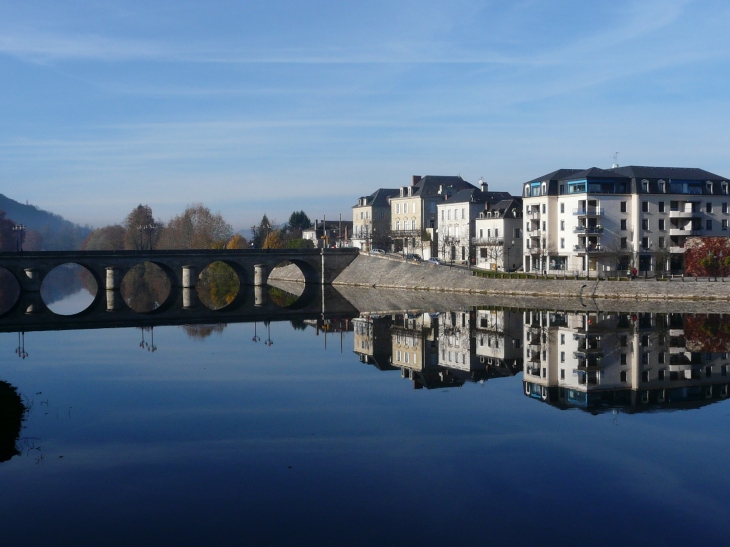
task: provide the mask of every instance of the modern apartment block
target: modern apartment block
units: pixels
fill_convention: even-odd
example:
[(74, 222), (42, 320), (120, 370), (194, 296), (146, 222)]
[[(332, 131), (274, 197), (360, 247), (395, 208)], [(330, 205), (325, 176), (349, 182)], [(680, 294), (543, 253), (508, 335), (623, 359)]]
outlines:
[(483, 211), (475, 221), (474, 237), (472, 239), (476, 260), (475, 266), (479, 268), (504, 271), (516, 271), (521, 269), (523, 261), (522, 249), (523, 245), (523, 206), (522, 199), (518, 197), (503, 200)]
[(368, 252), (373, 248), (379, 248), (384, 249), (387, 245), (389, 236), (391, 220), (391, 206), (388, 199), (399, 194), (399, 189), (392, 189), (380, 188), (370, 195), (358, 198), (358, 202), (353, 208), (353, 222), (352, 245)]
[(730, 201), (728, 179), (697, 168), (615, 166), (611, 169), (561, 169), (525, 183), (523, 187), (524, 217), (525, 226), (523, 252), (525, 270), (586, 272), (596, 275), (610, 275), (633, 268), (642, 272), (682, 270), (684, 248), (687, 236), (728, 234), (728, 205)]
[(471, 259), (475, 259), (475, 248), (472, 242), (475, 232), (475, 223), (477, 218), (497, 203), (512, 198), (508, 192), (489, 192), (487, 183), (481, 180), (479, 189), (469, 188), (459, 191), (452, 195), (447, 194), (442, 202), (437, 205), (438, 231), (437, 229), (438, 257), (446, 261), (451, 261), (464, 264)]
[(419, 253), (425, 260), (437, 254), (437, 244), (436, 237), (438, 226), (437, 205), (462, 190), (477, 188), (465, 181), (459, 176), (426, 176), (422, 177), (414, 175), (410, 186), (400, 187), (398, 194), (390, 198), (391, 212), (391, 220), (390, 233), (392, 241), (393, 251), (402, 251), (408, 253)]

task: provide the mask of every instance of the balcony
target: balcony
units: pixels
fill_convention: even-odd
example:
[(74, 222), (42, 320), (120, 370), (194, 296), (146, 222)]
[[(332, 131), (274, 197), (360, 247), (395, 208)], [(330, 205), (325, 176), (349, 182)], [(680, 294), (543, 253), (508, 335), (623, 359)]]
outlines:
[(685, 248), (681, 246), (670, 246), (669, 249), (670, 253), (675, 254), (681, 254), (685, 253)]
[(601, 226), (588, 227), (586, 226), (578, 226), (573, 228), (573, 233), (582, 234), (602, 234), (605, 229)]
[[(588, 358), (595, 359), (602, 359), (604, 356), (604, 352), (600, 349), (584, 349), (582, 350), (574, 351), (573, 354), (574, 358), (583, 360)], [(589, 361), (588, 366), (592, 366)]]
[(500, 238), (494, 238), (474, 237), (471, 244), (475, 245), (504, 246), (504, 240)]
[(586, 246), (580, 245), (574, 245), (573, 251), (579, 254), (596, 254), (604, 252), (601, 245), (590, 245)]
[(541, 249), (537, 247), (535, 247), (527, 249), (527, 253), (534, 256), (537, 255), (541, 255)]
[(693, 236), (702, 235), (702, 229), (682, 228), (676, 228), (670, 227), (669, 232), (669, 236)]
[(692, 216), (698, 214), (692, 211), (687, 211), (671, 210), (669, 214), (669, 218), (685, 219), (692, 218)]
[(599, 216), (604, 216), (604, 208), (594, 208), (590, 207), (585, 209), (573, 209), (573, 215), (578, 216), (592, 217)]

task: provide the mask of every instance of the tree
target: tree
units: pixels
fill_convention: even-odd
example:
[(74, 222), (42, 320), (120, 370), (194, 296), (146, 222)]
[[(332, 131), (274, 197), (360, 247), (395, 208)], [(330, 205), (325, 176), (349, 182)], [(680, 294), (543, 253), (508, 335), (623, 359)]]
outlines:
[(262, 246), (263, 249), (279, 249), (284, 248), (284, 243), (278, 231), (273, 231), (267, 236)]
[(313, 241), (307, 239), (299, 238), (295, 238), (288, 240), (286, 244), (286, 248), (291, 249), (313, 249), (314, 245)]
[(725, 276), (730, 275), (730, 238), (722, 237), (699, 237), (697, 238), (688, 238), (685, 247), (685, 274), (693, 276)]
[[(160, 236), (160, 230), (162, 223), (155, 221), (151, 208), (147, 205), (140, 204), (128, 214), (123, 224), (125, 231), (124, 243), (127, 250), (140, 250), (150, 248), (154, 248)], [(155, 226), (159, 228), (143, 228)]]
[(116, 224), (96, 229), (89, 234), (82, 245), (82, 249), (87, 250), (121, 250), (125, 249), (126, 230), (120, 225)]
[(160, 247), (166, 249), (200, 249), (223, 248), (233, 235), (233, 229), (218, 212), (214, 214), (200, 202), (188, 206), (183, 213), (172, 218), (162, 233), (160, 240)]
[(245, 249), (249, 248), (248, 241), (240, 234), (234, 234), (226, 244), (225, 249)]
[(312, 223), (307, 214), (302, 210), (293, 212), (290, 216), (286, 227), (287, 231), (297, 238), (301, 237), (302, 231), (311, 227)]
[(634, 265), (634, 259), (633, 244), (628, 239), (622, 243), (622, 239), (620, 234), (616, 232), (612, 240), (603, 243), (602, 248), (604, 255), (615, 270), (616, 272), (616, 277), (620, 277), (620, 272), (631, 269)]
[(253, 248), (262, 248), (263, 244), (267, 237), (274, 229), (272, 224), (265, 213), (259, 224), (251, 227)]
[(15, 251), (17, 248), (17, 236), (15, 232), (13, 232), (14, 222), (6, 217), (4, 211), (0, 210), (0, 251)]

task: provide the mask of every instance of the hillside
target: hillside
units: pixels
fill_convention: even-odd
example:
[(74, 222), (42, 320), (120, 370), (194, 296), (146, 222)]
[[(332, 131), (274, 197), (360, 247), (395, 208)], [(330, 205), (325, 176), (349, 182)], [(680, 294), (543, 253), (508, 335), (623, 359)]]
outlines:
[(91, 230), (87, 227), (83, 227), (73, 223), (56, 214), (40, 209), (33, 205), (22, 204), (0, 193), (0, 210), (6, 212), (6, 217), (17, 223), (23, 224), (30, 230), (38, 232), (41, 237), (41, 249), (46, 250), (71, 250), (78, 249)]

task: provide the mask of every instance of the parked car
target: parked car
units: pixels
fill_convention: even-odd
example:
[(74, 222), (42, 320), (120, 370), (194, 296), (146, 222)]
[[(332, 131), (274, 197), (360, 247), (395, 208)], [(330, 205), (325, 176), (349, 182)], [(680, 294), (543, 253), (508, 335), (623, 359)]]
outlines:
[(422, 259), (420, 255), (418, 254), (407, 254), (406, 256), (406, 260), (412, 260), (416, 262), (422, 262)]
[(445, 263), (440, 259), (435, 257), (431, 257), (427, 262), (430, 264), (437, 265), (441, 265)]
[(375, 248), (370, 251), (370, 254), (382, 255), (386, 254), (384, 250)]

